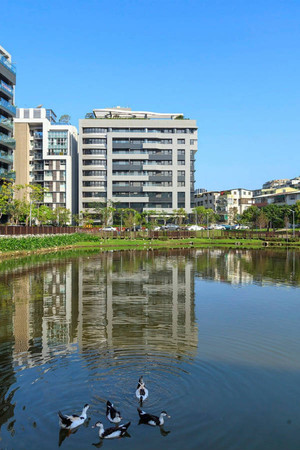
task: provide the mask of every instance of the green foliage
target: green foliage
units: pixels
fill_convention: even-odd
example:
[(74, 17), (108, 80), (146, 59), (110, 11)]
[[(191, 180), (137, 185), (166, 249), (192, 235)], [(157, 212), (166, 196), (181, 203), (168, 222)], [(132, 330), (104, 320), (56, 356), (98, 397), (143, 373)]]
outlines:
[(75, 233), (77, 234), (59, 235), (52, 235), (41, 237), (37, 236), (33, 236), (18, 238), (0, 238), (0, 251), (7, 252), (11, 251), (34, 250), (38, 249), (55, 247), (71, 245), (80, 242), (88, 241), (95, 242), (99, 242), (100, 240), (99, 236), (97, 236), (81, 233)]

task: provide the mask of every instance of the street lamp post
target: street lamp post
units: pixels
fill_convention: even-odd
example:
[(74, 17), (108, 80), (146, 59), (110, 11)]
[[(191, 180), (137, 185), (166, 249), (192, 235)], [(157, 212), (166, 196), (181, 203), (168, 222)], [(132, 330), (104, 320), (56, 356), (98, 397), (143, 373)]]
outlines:
[(295, 236), (295, 211), (291, 209), (287, 210), (291, 212), (292, 212), (293, 218), (293, 239)]
[(209, 239), (209, 234), (208, 221), (208, 217), (209, 213), (207, 211), (206, 215), (207, 219), (207, 236)]

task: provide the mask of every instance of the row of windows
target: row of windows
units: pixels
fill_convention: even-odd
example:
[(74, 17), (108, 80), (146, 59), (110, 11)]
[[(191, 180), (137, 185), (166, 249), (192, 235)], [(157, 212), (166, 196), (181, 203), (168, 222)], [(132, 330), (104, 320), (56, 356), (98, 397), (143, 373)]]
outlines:
[(106, 149), (83, 149), (83, 155), (102, 155), (106, 156), (106, 153), (107, 155)]
[(97, 165), (106, 166), (106, 160), (104, 159), (91, 159), (89, 160), (83, 160), (83, 165)]
[(89, 197), (106, 197), (106, 192), (84, 192), (83, 191), (82, 196), (86, 198)]
[(88, 187), (106, 187), (107, 183), (104, 181), (92, 180), (90, 181), (83, 181), (83, 186)]
[(83, 144), (106, 144), (106, 139), (104, 138), (84, 138), (83, 140)]
[[(174, 140), (170, 139), (151, 139), (131, 138), (133, 139), (125, 138), (114, 138), (112, 143), (119, 144), (127, 143), (136, 144), (152, 143), (161, 144), (172, 144)], [(86, 142), (84, 141), (88, 141), (99, 140), (100, 141), (105, 139), (95, 138), (91, 138), (87, 139), (83, 139), (83, 143), (98, 143), (96, 142)], [(177, 139), (177, 144), (185, 144), (186, 140), (184, 139)], [(197, 140), (190, 140), (190, 145), (194, 144)], [(101, 143), (103, 142), (98, 142)]]
[(84, 175), (82, 176), (106, 176), (106, 171), (102, 170), (83, 170), (82, 174)]
[(149, 192), (140, 192), (136, 191), (126, 192), (118, 191), (120, 192), (115, 191), (117, 192), (113, 192), (113, 196), (116, 197), (130, 197), (134, 196), (143, 197), (148, 197), (152, 199), (172, 199), (172, 193), (168, 192), (161, 193)]
[(179, 133), (192, 134), (196, 132), (196, 129), (191, 129), (185, 128), (181, 129), (177, 128), (177, 129), (173, 128), (169, 129), (157, 128), (111, 128), (91, 127), (85, 127), (83, 128), (83, 132), (84, 134), (91, 133), (96, 133), (119, 132), (127, 132), (142, 133), (146, 132), (165, 133)]
[[(114, 172), (113, 170), (113, 175), (120, 175), (133, 176), (137, 175), (152, 176), (172, 176), (172, 171), (121, 171), (115, 170)], [(107, 173), (106, 170), (83, 170), (82, 172), (83, 176), (106, 176)], [(185, 177), (185, 171), (179, 170), (177, 173), (178, 177)], [(49, 173), (53, 173), (50, 170)]]
[(172, 160), (157, 160), (159, 161), (151, 160), (113, 160), (114, 165), (115, 164), (122, 165), (130, 165), (134, 166), (146, 165), (172, 165)]
[(67, 131), (59, 130), (54, 131), (52, 130), (48, 132), (48, 136), (49, 140), (51, 138), (67, 138), (68, 133)]

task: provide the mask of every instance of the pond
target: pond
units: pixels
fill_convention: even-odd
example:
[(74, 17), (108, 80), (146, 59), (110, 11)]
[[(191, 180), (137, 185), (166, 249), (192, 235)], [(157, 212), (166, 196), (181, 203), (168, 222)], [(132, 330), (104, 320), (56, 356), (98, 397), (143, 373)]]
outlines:
[[(127, 450), (159, 448), (177, 450), (291, 450), (300, 448), (300, 254), (295, 251), (191, 249), (187, 250), (110, 252), (100, 253), (94, 251), (37, 256), (14, 262), (1, 262), (0, 271), (0, 449), (85, 449), (97, 447)], [(121, 439), (101, 441), (92, 425), (100, 419), (106, 427), (111, 426), (105, 416), (106, 400), (113, 402), (122, 413), (123, 423), (131, 421), (127, 436)], [(164, 409), (171, 416), (161, 428), (139, 424), (137, 409), (139, 403), (135, 395), (138, 379), (142, 374), (150, 395), (143, 405), (145, 411), (158, 415)], [(57, 411), (79, 414), (86, 403), (90, 405), (86, 422), (74, 434), (60, 432)]]

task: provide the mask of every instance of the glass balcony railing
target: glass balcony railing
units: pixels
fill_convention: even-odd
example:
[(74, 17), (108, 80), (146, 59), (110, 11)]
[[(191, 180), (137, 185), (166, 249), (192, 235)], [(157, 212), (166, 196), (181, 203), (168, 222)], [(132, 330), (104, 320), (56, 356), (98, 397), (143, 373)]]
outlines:
[(2, 133), (0, 133), (0, 143), (4, 143), (6, 145), (11, 146), (9, 147), (14, 148), (16, 143), (15, 139)]
[(6, 108), (8, 110), (14, 115), (16, 115), (16, 107), (7, 101), (2, 98), (0, 98), (0, 107), (2, 106)]
[(9, 70), (13, 73), (16, 74), (16, 68), (14, 64), (13, 64), (9, 61), (3, 56), (1, 54), (0, 59), (0, 63), (3, 65)]
[(0, 151), (0, 159), (4, 159), (5, 160), (9, 163), (13, 163), (13, 155), (11, 154), (9, 154), (1, 150)]
[(1, 79), (0, 84), (0, 89), (1, 89), (5, 92), (11, 96), (13, 96), (13, 88), (3, 81)]
[(10, 180), (15, 180), (16, 176), (15, 172), (13, 172), (13, 171), (2, 168), (0, 168), (0, 178), (4, 178)]
[(7, 128), (9, 128), (12, 132), (13, 130), (13, 122), (12, 120), (7, 118), (4, 116), (0, 115), (0, 124), (2, 124)]

